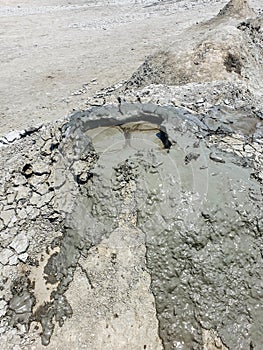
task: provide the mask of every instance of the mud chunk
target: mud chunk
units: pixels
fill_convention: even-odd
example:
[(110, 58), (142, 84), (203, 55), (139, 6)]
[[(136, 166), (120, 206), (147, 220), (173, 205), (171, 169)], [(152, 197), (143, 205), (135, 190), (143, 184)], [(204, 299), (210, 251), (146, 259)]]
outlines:
[(27, 253), (23, 253), (19, 255), (18, 258), (19, 260), (25, 263), (27, 261), (28, 255)]
[(6, 312), (7, 308), (7, 302), (4, 300), (0, 300), (0, 317), (4, 316)]
[(9, 259), (14, 253), (9, 249), (3, 249), (0, 254), (0, 263), (3, 265), (7, 265), (9, 261)]
[(28, 327), (29, 321), (32, 314), (32, 308), (35, 302), (34, 298), (29, 291), (25, 290), (19, 294), (14, 295), (13, 297), (10, 301), (8, 307), (10, 311), (11, 317), (10, 323), (14, 326), (18, 324), (18, 323), (23, 324), (25, 324), (27, 328)]
[(242, 67), (241, 62), (238, 57), (231, 53), (228, 53), (224, 61), (224, 63), (225, 67), (228, 72), (234, 72), (240, 75), (241, 75), (241, 69)]
[(20, 138), (21, 138), (21, 133), (18, 131), (11, 131), (11, 132), (5, 135), (4, 134), (4, 139), (9, 143), (11, 143)]
[(3, 210), (0, 215), (0, 217), (2, 220), (5, 226), (8, 226), (10, 223), (15, 217), (15, 211), (12, 209), (8, 209), (10, 210)]
[(195, 153), (191, 152), (189, 154), (185, 156), (185, 162), (186, 166), (188, 164), (193, 160), (197, 160), (199, 158), (200, 154), (199, 153)]
[(24, 233), (21, 233), (17, 235), (10, 245), (10, 247), (14, 249), (18, 254), (24, 253), (27, 249), (29, 245), (28, 239)]

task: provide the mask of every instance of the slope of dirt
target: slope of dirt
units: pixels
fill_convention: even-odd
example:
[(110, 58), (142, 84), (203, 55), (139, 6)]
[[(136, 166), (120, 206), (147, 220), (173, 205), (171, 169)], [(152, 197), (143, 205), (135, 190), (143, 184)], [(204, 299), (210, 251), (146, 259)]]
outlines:
[(228, 81), (242, 81), (248, 88), (260, 93), (262, 90), (263, 40), (263, 32), (262, 27), (263, 19), (262, 15), (251, 19), (243, 19), (238, 16), (233, 18), (229, 13), (221, 11), (218, 16), (214, 19), (196, 26), (183, 34), (179, 40), (180, 44), (175, 43), (168, 52), (160, 52), (150, 56), (132, 76), (125, 86), (127, 90), (134, 88), (143, 87), (151, 84), (184, 85), (188, 83), (200, 82), (212, 82), (217, 80)]

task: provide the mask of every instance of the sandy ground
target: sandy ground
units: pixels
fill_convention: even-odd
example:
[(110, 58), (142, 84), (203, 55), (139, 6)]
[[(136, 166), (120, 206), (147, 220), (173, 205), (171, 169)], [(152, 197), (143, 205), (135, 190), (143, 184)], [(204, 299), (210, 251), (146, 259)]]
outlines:
[(0, 135), (14, 129), (20, 130), (28, 126), (54, 120), (63, 117), (75, 109), (90, 95), (102, 88), (128, 78), (150, 53), (171, 47), (177, 35), (184, 29), (192, 24), (214, 15), (227, 2), (211, 0), (203, 1), (158, 2), (146, 1), (98, 2), (78, 0), (69, 1), (63, 0), (52, 0), (48, 1), (32, 0), (20, 1), (19, 0), (1, 1), (0, 12), (0, 58), (1, 66), (0, 93), (1, 116)]

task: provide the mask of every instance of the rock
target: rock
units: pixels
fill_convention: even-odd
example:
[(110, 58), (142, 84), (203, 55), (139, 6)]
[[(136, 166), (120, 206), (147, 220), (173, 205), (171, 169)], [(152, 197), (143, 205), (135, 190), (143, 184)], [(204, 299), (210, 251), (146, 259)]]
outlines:
[(0, 231), (3, 230), (4, 226), (3, 220), (1, 218), (0, 220)]
[(7, 265), (9, 261), (9, 259), (14, 253), (9, 249), (5, 248), (5, 250), (4, 248), (0, 254), (0, 263), (3, 265)]
[(52, 200), (54, 196), (54, 192), (52, 191), (51, 191), (44, 195), (41, 195), (38, 201), (36, 206), (37, 206), (38, 209), (43, 207), (43, 206), (47, 204)]
[(34, 206), (28, 205), (26, 208), (26, 212), (28, 216), (28, 219), (33, 220), (37, 219), (36, 218), (39, 214), (39, 209), (35, 208)]
[(52, 171), (49, 177), (49, 182), (52, 187), (56, 189), (61, 187), (65, 182), (65, 169), (61, 168), (62, 169), (58, 168), (53, 170)]
[(74, 162), (74, 163), (72, 167), (73, 172), (75, 176), (81, 175), (83, 173), (88, 170), (87, 163), (83, 161), (78, 161)]
[(0, 300), (0, 317), (4, 316), (6, 312), (7, 306), (7, 302), (4, 300)]
[(211, 160), (212, 160), (219, 163), (225, 163), (225, 160), (219, 156), (215, 153), (211, 152), (213, 153), (210, 153), (210, 156), (209, 156)]
[(8, 145), (8, 142), (5, 137), (1, 137), (0, 140), (0, 144), (1, 142), (0, 146), (3, 147), (4, 145)]
[(191, 152), (185, 156), (185, 164), (189, 164), (192, 160), (197, 160), (199, 158), (200, 154), (198, 153)]
[(19, 219), (26, 219), (27, 217), (27, 213), (25, 208), (22, 208), (17, 210), (17, 215)]
[(50, 169), (49, 168), (47, 163), (46, 165), (46, 163), (42, 161), (39, 161), (33, 164), (33, 172), (37, 175), (49, 174), (50, 173)]
[(53, 143), (52, 139), (48, 139), (45, 143), (43, 147), (41, 149), (41, 154), (45, 156), (51, 155), (52, 151), (52, 147)]
[(14, 186), (18, 186), (26, 184), (27, 182), (24, 176), (23, 176), (19, 173), (14, 177), (13, 182)]
[(9, 259), (9, 265), (17, 265), (18, 261), (18, 257), (16, 255), (12, 255)]
[(17, 235), (10, 245), (10, 247), (14, 249), (18, 254), (24, 253), (27, 249), (29, 245), (28, 239), (24, 233), (21, 233)]
[(7, 196), (7, 204), (10, 205), (14, 203), (16, 195), (16, 192), (12, 193), (9, 193)]
[(21, 185), (16, 188), (15, 189), (16, 193), (17, 191), (16, 200), (17, 202), (23, 199), (27, 199), (29, 196), (31, 192), (30, 188)]
[(3, 136), (7, 141), (9, 143), (11, 143), (21, 138), (21, 134), (20, 131), (18, 131), (14, 130)]
[(40, 125), (32, 126), (31, 126), (21, 131), (21, 135), (24, 137), (25, 136), (27, 136), (39, 131), (43, 126), (43, 124), (38, 124)]
[(233, 17), (245, 17), (251, 17), (255, 16), (255, 12), (251, 9), (248, 3), (248, 1), (244, 0), (230, 0), (220, 11), (218, 14), (218, 17), (224, 17), (228, 16)]
[(22, 253), (24, 254), (20, 254), (18, 257), (19, 260), (25, 263), (28, 257), (28, 254), (26, 253)]
[(33, 192), (32, 196), (30, 200), (30, 204), (34, 206), (35, 206), (39, 203), (41, 199), (41, 195), (36, 193), (37, 192)]
[(3, 210), (0, 215), (0, 217), (2, 220), (5, 226), (8, 226), (9, 224), (15, 216), (15, 212), (14, 209), (10, 209), (8, 210)]

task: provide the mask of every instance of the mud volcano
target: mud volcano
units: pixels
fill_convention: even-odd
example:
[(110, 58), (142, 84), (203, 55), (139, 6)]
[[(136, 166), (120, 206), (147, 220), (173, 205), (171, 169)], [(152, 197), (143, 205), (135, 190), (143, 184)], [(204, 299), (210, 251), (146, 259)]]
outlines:
[[(151, 290), (154, 296), (159, 327), (159, 335), (165, 349), (201, 349), (207, 330), (213, 331), (220, 339), (218, 346), (234, 349), (260, 349), (262, 345), (262, 231), (262, 196), (252, 159), (242, 157), (236, 152), (223, 150), (216, 138), (237, 140), (237, 135), (225, 122), (229, 115), (211, 110), (208, 115), (194, 115), (181, 108), (156, 106), (152, 104), (122, 104), (117, 107), (107, 106), (75, 114), (62, 129), (59, 151), (80, 190), (73, 200), (72, 208), (66, 218), (63, 236), (52, 245), (59, 248), (49, 259), (44, 268), (46, 281), (54, 286), (50, 301), (39, 306), (27, 321), (41, 322), (42, 328), (42, 343), (48, 345), (56, 321), (62, 326), (66, 318), (72, 316), (72, 309), (66, 298), (65, 293), (73, 280), (79, 259), (88, 256), (90, 250), (119, 227), (129, 234), (132, 227), (141, 230), (145, 236), (147, 268), (151, 276)], [(13, 297), (10, 303), (13, 314), (13, 322), (17, 323), (17, 312), (23, 320), (22, 304), (28, 316), (30, 309), (29, 294), (24, 293)], [(243, 136), (243, 140), (253, 137), (257, 120), (251, 118), (248, 137)]]
[(91, 349), (98, 347), (98, 338), (105, 337), (104, 343), (110, 348), (131, 342), (131, 337), (142, 337), (130, 347), (136, 349), (140, 346), (152, 349), (209, 349), (208, 344), (224, 349), (261, 349), (262, 345), (262, 191), (262, 121), (260, 115), (249, 110), (214, 106), (205, 113), (194, 113), (184, 108), (137, 103), (121, 103), (117, 106), (107, 105), (74, 114), (66, 121), (21, 136), (20, 140), (2, 149), (4, 167), (7, 163), (9, 171), (0, 181), (3, 201), (0, 221), (2, 242), (0, 260), (3, 267), (2, 274), (0, 311), (6, 348), (11, 349), (14, 344), (24, 344), (25, 349), (34, 345), (38, 349), (56, 347), (66, 334), (72, 334), (67, 348), (84, 345)]

